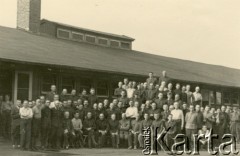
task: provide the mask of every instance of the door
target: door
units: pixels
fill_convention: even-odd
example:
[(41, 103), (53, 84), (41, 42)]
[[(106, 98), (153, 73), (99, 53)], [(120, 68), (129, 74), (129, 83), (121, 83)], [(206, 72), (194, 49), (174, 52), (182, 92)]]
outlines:
[(15, 74), (14, 92), (14, 102), (16, 102), (16, 100), (32, 100), (32, 72), (18, 71), (16, 71)]

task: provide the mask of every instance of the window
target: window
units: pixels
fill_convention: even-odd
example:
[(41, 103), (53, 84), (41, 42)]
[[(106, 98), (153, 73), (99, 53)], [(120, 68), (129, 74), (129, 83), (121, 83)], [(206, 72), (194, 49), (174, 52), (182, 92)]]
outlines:
[(121, 42), (121, 48), (128, 49), (130, 49), (130, 43), (125, 42)]
[(209, 90), (203, 89), (202, 88), (201, 92), (203, 100), (204, 101), (209, 101)]
[(113, 81), (111, 84), (111, 90), (110, 91), (111, 95), (115, 96), (114, 95), (114, 92), (117, 87), (118, 89), (118, 82), (121, 81), (121, 80), (117, 81)]
[(223, 95), (223, 103), (226, 105), (230, 105), (230, 93), (228, 92), (224, 92)]
[(117, 41), (111, 40), (110, 42), (110, 46), (115, 48), (118, 47), (119, 47), (120, 43), (121, 42)]
[(62, 29), (58, 29), (57, 32), (57, 34), (58, 38), (69, 39), (70, 39), (70, 31)]
[(41, 87), (41, 93), (44, 94), (45, 94), (50, 91), (51, 85), (56, 85), (56, 75), (52, 74), (47, 74), (42, 76)]
[(108, 96), (108, 81), (106, 80), (99, 80), (97, 83), (97, 95), (104, 96)]
[(33, 75), (32, 77), (32, 72), (24, 71), (16, 71), (15, 74), (14, 91), (14, 101), (15, 103), (17, 99), (22, 100), (32, 100), (32, 79)]
[(88, 94), (89, 92), (91, 87), (93, 87), (93, 82), (91, 78), (81, 78), (80, 81), (80, 86), (79, 90), (80, 88), (80, 93), (81, 93), (83, 89), (87, 90)]
[(103, 38), (99, 38), (98, 40), (98, 44), (107, 46), (108, 44), (108, 40)]
[(216, 92), (216, 104), (221, 105), (222, 103), (222, 93), (220, 92)]
[(209, 94), (209, 104), (215, 104), (215, 102), (214, 91), (210, 91)]
[(231, 104), (238, 106), (238, 93), (232, 93), (231, 96)]
[(71, 93), (72, 89), (76, 88), (75, 87), (75, 81), (73, 77), (69, 77), (66, 76), (62, 77), (62, 89), (67, 89), (68, 93)]
[(80, 33), (74, 32), (72, 32), (72, 39), (76, 41), (83, 41), (84, 39), (84, 35)]
[(93, 36), (86, 35), (86, 41), (90, 43), (96, 43), (96, 38), (97, 37)]

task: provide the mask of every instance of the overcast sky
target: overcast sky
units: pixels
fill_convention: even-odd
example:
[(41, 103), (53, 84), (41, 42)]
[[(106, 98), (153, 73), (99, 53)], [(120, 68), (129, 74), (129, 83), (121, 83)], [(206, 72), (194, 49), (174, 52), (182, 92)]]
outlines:
[[(201, 62), (226, 66), (240, 69), (240, 0), (149, 0), (42, 0), (42, 18), (73, 25), (111, 33), (122, 34), (132, 37), (136, 39), (133, 44), (133, 49), (154, 54)], [(16, 27), (16, 18), (17, 0), (0, 0), (0, 26)]]

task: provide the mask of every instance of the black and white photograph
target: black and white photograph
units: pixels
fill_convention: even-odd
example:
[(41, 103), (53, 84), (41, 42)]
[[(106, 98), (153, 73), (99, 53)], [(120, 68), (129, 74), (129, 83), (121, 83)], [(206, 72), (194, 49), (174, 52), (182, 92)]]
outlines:
[(234, 156), (240, 155), (240, 0), (102, 0), (0, 0), (0, 156), (131, 156), (158, 155), (165, 156), (188, 155), (212, 155), (221, 156), (225, 155)]

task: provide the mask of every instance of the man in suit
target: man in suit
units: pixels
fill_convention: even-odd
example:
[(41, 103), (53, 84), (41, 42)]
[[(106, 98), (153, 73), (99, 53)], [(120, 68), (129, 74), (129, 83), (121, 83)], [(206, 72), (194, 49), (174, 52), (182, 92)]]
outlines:
[(12, 123), (11, 127), (12, 135), (12, 142), (13, 148), (16, 148), (16, 145), (19, 149), (20, 145), (20, 116), (19, 112), (21, 105), (21, 100), (17, 100), (15, 105), (13, 106), (11, 114), (12, 118)]

